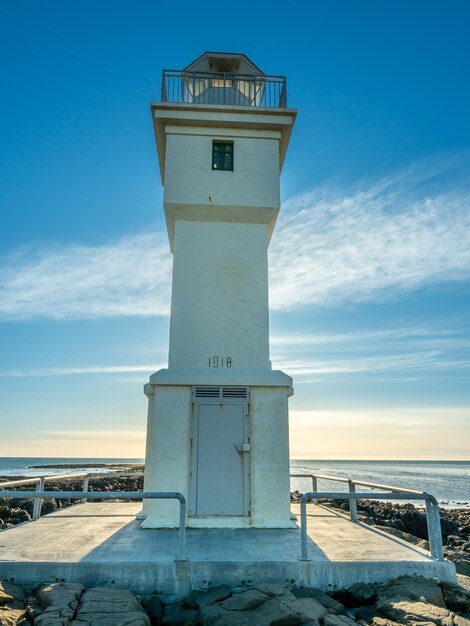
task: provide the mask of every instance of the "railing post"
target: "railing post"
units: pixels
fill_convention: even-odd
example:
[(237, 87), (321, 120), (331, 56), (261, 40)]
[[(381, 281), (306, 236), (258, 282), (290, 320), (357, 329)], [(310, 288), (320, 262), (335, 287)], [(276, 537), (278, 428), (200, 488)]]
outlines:
[[(353, 499), (352, 498), (349, 502), (350, 506), (350, 517), (352, 522), (357, 522), (358, 518), (357, 507), (357, 500)], [(356, 491), (355, 484), (350, 478), (348, 481), (349, 489), (350, 494), (351, 493), (355, 493)]]
[(443, 551), (440, 517), (438, 504), (433, 497), (428, 494), (425, 494), (426, 514), (428, 532), (429, 546), (430, 552), (432, 557), (440, 561), (444, 560)]
[[(89, 482), (90, 477), (88, 473), (84, 478), (82, 490), (84, 492), (88, 492)], [(85, 503), (87, 502), (87, 498), (82, 498), (81, 501), (81, 503)]]
[[(38, 520), (41, 514), (42, 502), (42, 498), (36, 497), (34, 501), (32, 520), (34, 521)], [(44, 492), (45, 479), (44, 477), (40, 477), (36, 485), (36, 492)]]
[(186, 561), (186, 501), (183, 497), (183, 500), (180, 499), (179, 503), (180, 503), (179, 533), (179, 542), (178, 561)]
[(307, 543), (307, 521), (306, 504), (307, 498), (310, 494), (304, 494), (301, 499), (300, 503), (301, 511), (301, 555), (299, 558), (300, 561), (310, 561), (310, 557), (308, 556)]

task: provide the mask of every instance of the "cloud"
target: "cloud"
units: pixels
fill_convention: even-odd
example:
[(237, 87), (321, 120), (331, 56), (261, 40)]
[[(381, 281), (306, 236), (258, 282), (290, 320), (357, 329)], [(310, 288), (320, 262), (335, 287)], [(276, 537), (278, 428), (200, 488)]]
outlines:
[(21, 370), (13, 370), (0, 372), (0, 377), (11, 377), (15, 378), (32, 377), (67, 376), (69, 375), (98, 374), (119, 374), (137, 372), (143, 372), (152, 373), (166, 366), (162, 364), (157, 365), (153, 364), (139, 364), (137, 365), (119, 365), (99, 366), (65, 367), (50, 367)]
[(6, 258), (1, 268), (0, 301), (0, 317), (7, 319), (25, 319), (40, 316), (51, 317), (55, 319), (167, 315), (169, 311), (171, 280), (171, 258), (166, 241), (161, 234), (141, 234), (123, 238), (112, 244), (97, 246), (69, 246), (40, 250), (25, 247)]
[(382, 299), (429, 285), (470, 279), (470, 187), (467, 173), (454, 162), (442, 163), (428, 161), (383, 179), (369, 187), (362, 185), (355, 189), (320, 188), (292, 199), (283, 206), (270, 249), (270, 303), (274, 310), (296, 309), (311, 305), (338, 305), (345, 302), (356, 302)]
[[(468, 155), (462, 154), (459, 158), (424, 162), (368, 185), (364, 183), (349, 189), (328, 185), (298, 196), (284, 204), (270, 248), (270, 303), (273, 310), (291, 310), (311, 306), (338, 306), (345, 303), (385, 299), (426, 286), (470, 279), (470, 187), (468, 175)], [(169, 313), (171, 282), (171, 258), (165, 236), (161, 233), (132, 235), (101, 246), (72, 245), (38, 249), (26, 246), (5, 257), (0, 264), (0, 319), (26, 319), (43, 316), (58, 319), (96, 318), (122, 316), (163, 316)]]
[(368, 331), (360, 331), (337, 334), (338, 333), (316, 334), (275, 335), (270, 338), (271, 345), (276, 347), (294, 347), (297, 349), (301, 347), (309, 348), (316, 345), (349, 344), (354, 344), (367, 342), (372, 343), (380, 341), (382, 342), (393, 341), (395, 345), (398, 340), (406, 340), (407, 344), (410, 340), (414, 340), (418, 343), (428, 340), (435, 339), (445, 344), (452, 343), (466, 347), (468, 340), (460, 338), (453, 339), (449, 339), (449, 335), (454, 335), (457, 331), (433, 326), (418, 325), (418, 326)]

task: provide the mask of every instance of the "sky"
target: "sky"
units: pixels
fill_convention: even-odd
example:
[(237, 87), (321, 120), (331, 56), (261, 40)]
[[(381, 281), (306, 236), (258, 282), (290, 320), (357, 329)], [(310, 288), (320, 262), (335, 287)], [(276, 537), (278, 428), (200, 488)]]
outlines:
[(206, 50), (243, 52), (267, 74), (287, 75), (289, 105), (299, 111), (281, 178), (282, 208), (269, 250), (271, 357), (274, 366), (294, 376), (295, 395), (290, 399), (290, 440), (293, 459), (470, 459), (470, 37), (470, 4), (466, 1), (309, 1), (287, 6), (269, 2), (214, 3), (87, 0), (33, 2), (0, 0), (0, 456), (143, 457), (147, 409), (142, 387), (149, 375), (167, 363), (172, 261), (163, 218), (162, 193), (149, 102), (159, 100), (162, 68), (182, 69)]

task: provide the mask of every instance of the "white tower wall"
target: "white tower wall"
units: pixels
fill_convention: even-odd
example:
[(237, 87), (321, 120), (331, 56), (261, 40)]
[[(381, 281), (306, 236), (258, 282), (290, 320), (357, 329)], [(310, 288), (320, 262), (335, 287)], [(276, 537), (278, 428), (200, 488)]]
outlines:
[(212, 356), (231, 359), (231, 369), (270, 369), (269, 354), (268, 313), (267, 252), (267, 238), (266, 225), (237, 223), (177, 221), (175, 227), (173, 280), (170, 332), (169, 368), (207, 369)]

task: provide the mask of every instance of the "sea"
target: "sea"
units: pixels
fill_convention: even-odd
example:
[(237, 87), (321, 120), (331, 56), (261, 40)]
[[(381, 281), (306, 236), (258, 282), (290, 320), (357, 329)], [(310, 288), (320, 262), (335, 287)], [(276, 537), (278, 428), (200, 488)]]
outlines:
[[(450, 508), (470, 508), (470, 461), (374, 461), (328, 460), (291, 460), (291, 473), (311, 473), (341, 477), (427, 492), (435, 496), (442, 506)], [(113, 471), (117, 467), (143, 464), (145, 459), (125, 458), (50, 458), (0, 457), (0, 476), (5, 477), (55, 475), (85, 470), (99, 472)], [(303, 492), (311, 490), (311, 480), (304, 478), (291, 478), (291, 490), (297, 489)], [(343, 491), (345, 486), (340, 483), (321, 479), (318, 485), (319, 490), (330, 491)], [(359, 490), (371, 490), (364, 488), (357, 488)], [(49, 467), (62, 465), (67, 467)]]

